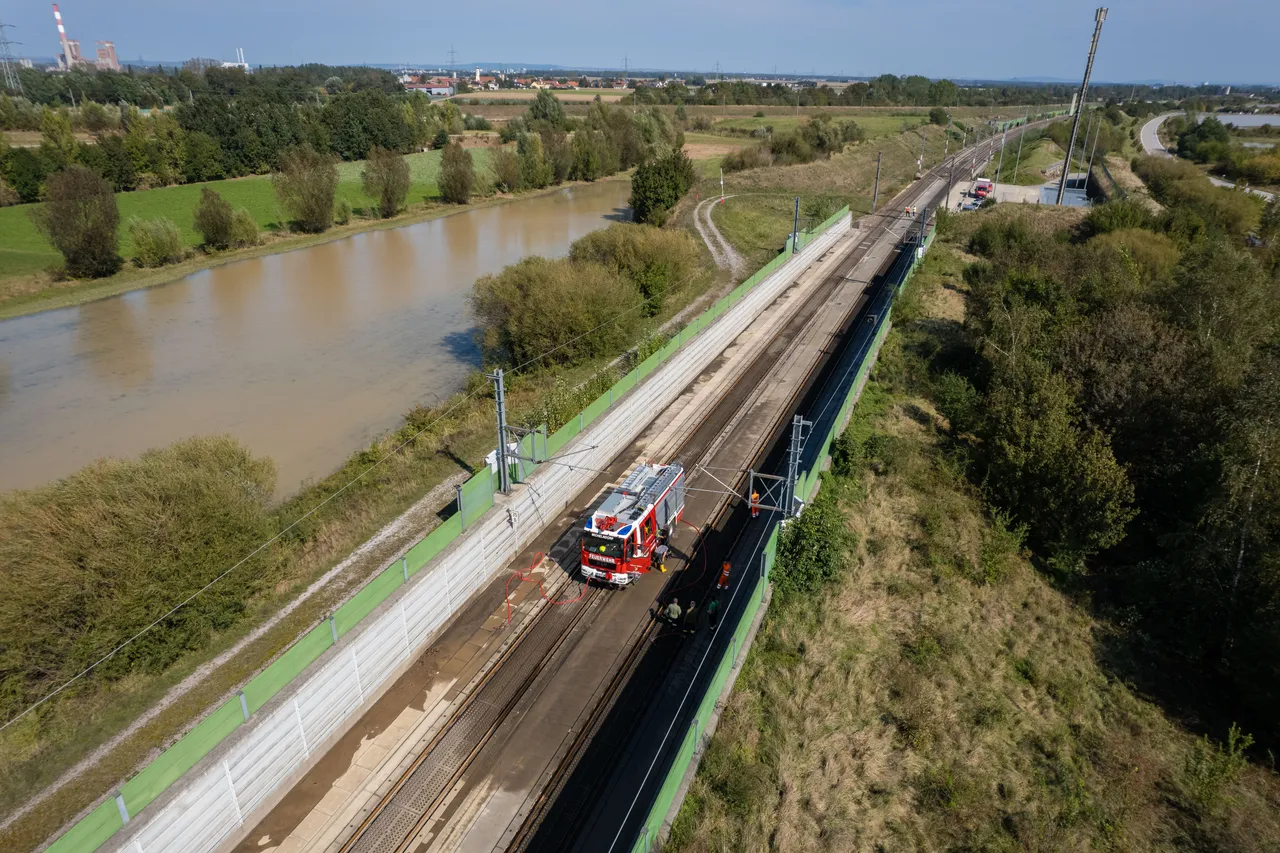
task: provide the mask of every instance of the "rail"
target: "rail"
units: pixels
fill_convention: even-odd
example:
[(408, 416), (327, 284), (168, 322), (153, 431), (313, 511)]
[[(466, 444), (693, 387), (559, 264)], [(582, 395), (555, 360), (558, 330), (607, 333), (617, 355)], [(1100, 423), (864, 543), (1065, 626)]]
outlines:
[[(717, 708), (732, 687), (731, 678), (739, 662), (749, 651), (752, 638), (752, 628), (762, 609), (768, 606), (767, 592), (776, 558), (781, 523), (775, 522), (760, 556), (761, 570), (751, 586), (748, 603), (734, 626), (722, 622), (722, 629), (731, 630), (732, 636), (709, 681), (686, 732), (631, 847), (633, 853), (647, 853), (656, 848), (681, 804), (687, 778), (697, 769), (703, 746), (714, 730), (712, 720)], [(860, 330), (851, 345), (857, 354), (857, 369), (838, 412), (832, 417), (820, 443), (809, 445), (802, 472), (795, 493), (804, 501), (810, 500), (817, 490), (821, 473), (829, 464), (831, 443), (844, 428), (869, 374), (890, 325), (892, 301), (914, 274), (923, 256), (916, 248), (928, 249), (934, 239), (936, 228), (930, 230), (921, 245), (917, 239), (908, 238), (886, 277), (887, 283), (873, 299), (866, 313), (874, 321)]]

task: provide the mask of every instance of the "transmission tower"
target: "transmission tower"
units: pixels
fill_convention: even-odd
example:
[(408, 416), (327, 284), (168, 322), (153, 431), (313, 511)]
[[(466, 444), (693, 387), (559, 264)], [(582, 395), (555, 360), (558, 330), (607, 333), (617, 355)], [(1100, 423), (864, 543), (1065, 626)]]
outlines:
[(2, 66), (4, 87), (9, 90), (15, 91), (20, 95), (24, 95), (18, 71), (18, 66), (12, 54), (11, 45), (21, 43), (10, 41), (4, 30), (13, 28), (12, 25), (0, 23), (0, 66)]

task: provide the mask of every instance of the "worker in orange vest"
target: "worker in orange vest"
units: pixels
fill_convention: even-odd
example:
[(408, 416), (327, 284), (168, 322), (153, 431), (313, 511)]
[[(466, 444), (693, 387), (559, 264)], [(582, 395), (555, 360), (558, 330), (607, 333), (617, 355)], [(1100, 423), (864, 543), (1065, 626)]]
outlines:
[(751, 516), (754, 518), (758, 517), (760, 508), (759, 503), (760, 497), (758, 492), (753, 491), (751, 495)]
[(717, 590), (727, 590), (729, 579), (731, 566), (729, 561), (727, 560), (723, 562), (721, 572), (717, 586)]

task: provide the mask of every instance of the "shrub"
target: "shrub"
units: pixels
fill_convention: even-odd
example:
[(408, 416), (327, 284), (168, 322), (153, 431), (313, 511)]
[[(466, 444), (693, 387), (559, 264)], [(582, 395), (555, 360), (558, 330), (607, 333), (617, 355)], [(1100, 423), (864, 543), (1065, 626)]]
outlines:
[(646, 311), (651, 316), (661, 310), (665, 298), (687, 280), (698, 267), (697, 244), (687, 232), (665, 230), (651, 226), (617, 222), (606, 229), (593, 232), (575, 242), (570, 251), (570, 259), (601, 264), (623, 275), (646, 301)]
[(259, 230), (256, 221), (246, 208), (241, 208), (236, 210), (233, 216), (231, 227), (231, 243), (237, 247), (247, 247), (259, 245), (260, 240)]
[(497, 191), (509, 193), (518, 192), (523, 186), (519, 156), (509, 148), (503, 147), (495, 151), (491, 159), (491, 168), (494, 174), (494, 186)]
[(219, 193), (205, 186), (201, 191), (201, 196), (194, 213), (195, 228), (201, 234), (206, 248), (219, 250), (228, 248), (231, 244), (234, 212), (230, 204)]
[(345, 225), (349, 223), (353, 214), (353, 209), (351, 204), (346, 198), (340, 198), (335, 202), (334, 217), (334, 222), (339, 225)]
[(820, 492), (816, 500), (804, 508), (803, 512), (786, 527), (780, 539), (772, 579), (775, 587), (781, 595), (811, 594), (836, 578), (842, 568), (847, 550), (852, 540), (843, 515), (829, 489)]
[(597, 263), (529, 257), (495, 275), (485, 276), (476, 281), (471, 300), (479, 331), (478, 335), (486, 363), (519, 366), (547, 352), (550, 363), (571, 364), (602, 354), (619, 352), (632, 339), (641, 316), (635, 309), (640, 301), (631, 285), (614, 271)]
[(469, 202), (475, 183), (474, 167), (471, 154), (458, 143), (454, 142), (445, 146), (443, 153), (439, 186), (442, 197), (447, 202), (465, 204)]
[(319, 233), (328, 228), (332, 222), (335, 197), (339, 176), (332, 154), (318, 152), (308, 144), (284, 151), (280, 158), (280, 170), (271, 177), (280, 202), (293, 218), (298, 228), (304, 232)]
[(74, 277), (99, 277), (111, 275), (118, 271), (122, 262), (118, 252), (118, 207), (111, 185), (100, 175), (84, 167), (74, 165), (50, 175), (46, 182), (45, 203), (30, 213), (36, 225), (65, 259), (67, 272)]
[(450, 142), (450, 136), (448, 130), (445, 128), (441, 128), (435, 135), (433, 139), (432, 146), (435, 149), (444, 149)]
[(1117, 199), (1092, 208), (1086, 216), (1083, 225), (1084, 233), (1092, 235), (1104, 234), (1124, 229), (1137, 229), (1150, 227), (1151, 217), (1146, 208), (1134, 199)]
[[(275, 481), (274, 463), (254, 457), (230, 437), (189, 439), (131, 460), (102, 460), (48, 486), (0, 494), (0, 647), (5, 649), (0, 676), (5, 717), (93, 663), (254, 550), (274, 530), (268, 510)], [(271, 583), (270, 560), (265, 554), (244, 561), (233, 573), (163, 621), (163, 628), (124, 648), (95, 672), (95, 678), (118, 678), (134, 670), (159, 672), (189, 650), (201, 648), (211, 632), (228, 627), (244, 610), (248, 596)]]
[(748, 169), (766, 167), (772, 165), (774, 161), (773, 153), (767, 145), (762, 144), (742, 148), (725, 156), (722, 162), (722, 166), (726, 172), (742, 171)]
[(385, 218), (393, 216), (402, 208), (411, 183), (410, 167), (404, 157), (397, 153), (374, 145), (371, 150), (365, 167), (362, 172), (362, 185), (365, 193), (375, 199), (380, 215)]
[(0, 207), (12, 206), (18, 204), (21, 200), (18, 192), (7, 183), (1, 175), (0, 177)]
[(170, 219), (160, 218), (153, 220), (144, 220), (136, 216), (129, 219), (128, 226), (135, 253), (134, 260), (141, 267), (157, 267), (181, 260), (185, 252), (182, 236), (178, 228)]
[(1195, 812), (1204, 817), (1217, 813), (1228, 800), (1227, 788), (1236, 782), (1247, 765), (1246, 752), (1253, 743), (1252, 736), (1242, 733), (1237, 725), (1231, 724), (1226, 745), (1212, 743), (1207, 736), (1195, 743), (1186, 756), (1182, 773), (1181, 786), (1184, 796)]

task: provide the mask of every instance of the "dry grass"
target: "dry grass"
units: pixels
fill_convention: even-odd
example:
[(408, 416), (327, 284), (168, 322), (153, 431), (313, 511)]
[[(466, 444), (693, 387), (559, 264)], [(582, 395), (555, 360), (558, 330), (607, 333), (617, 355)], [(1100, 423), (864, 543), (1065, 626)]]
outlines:
[(955, 253), (916, 278), (918, 319), (890, 335), (876, 378), (859, 406), (848, 435), (863, 449), (864, 463), (854, 475), (829, 479), (858, 540), (843, 580), (814, 599), (776, 604), (751, 652), (665, 850), (888, 851), (1255, 851), (1280, 849), (1280, 783), (1274, 773), (1253, 766), (1223, 787), (1227, 802), (1218, 810), (1196, 809), (1186, 768), (1196, 741), (1097, 664), (1096, 637), (1106, 629), (1034, 571), (1012, 537), (989, 518), (951, 450), (940, 416), (912, 385), (906, 365), (958, 320), (959, 292), (941, 288), (963, 264)]

